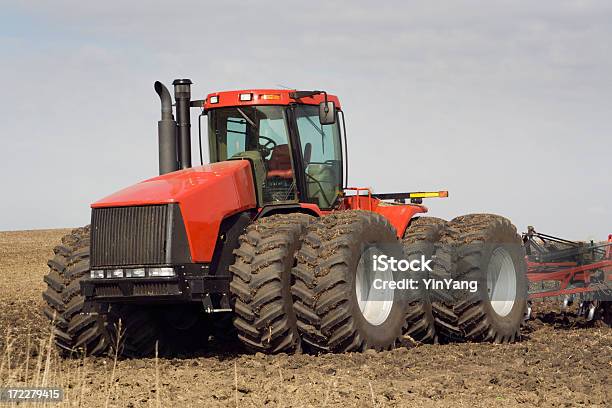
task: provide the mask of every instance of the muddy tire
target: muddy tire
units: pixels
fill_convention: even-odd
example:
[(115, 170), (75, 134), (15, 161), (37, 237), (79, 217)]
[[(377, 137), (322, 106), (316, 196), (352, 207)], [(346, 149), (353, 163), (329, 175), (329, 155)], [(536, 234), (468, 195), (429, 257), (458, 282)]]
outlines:
[(601, 319), (606, 326), (612, 327), (612, 301), (601, 301), (597, 310), (596, 315), (596, 319)]
[[(438, 241), (447, 222), (442, 219), (434, 217), (419, 217), (413, 219), (404, 234), (402, 243), (408, 260), (419, 259), (423, 256), (427, 259), (431, 259), (434, 252), (434, 244)], [(406, 309), (406, 317), (407, 329), (404, 335), (417, 342), (434, 342), (436, 339), (434, 318), (428, 292), (422, 283), (419, 286), (418, 300), (409, 300)], [(423, 279), (429, 276), (422, 276)]]
[(303, 341), (318, 351), (344, 352), (361, 351), (370, 348), (378, 350), (390, 349), (401, 344), (401, 337), (405, 327), (405, 304), (400, 297), (399, 291), (382, 294), (375, 302), (369, 296), (372, 280), (367, 277), (364, 261), (368, 256), (364, 250), (374, 244), (383, 247), (396, 247), (402, 253), (395, 231), (386, 218), (376, 213), (355, 210), (338, 212), (323, 217), (309, 226), (297, 258), (298, 262), (293, 272), (295, 282), (292, 288), (294, 307), (298, 320), (298, 327)]
[(51, 270), (44, 278), (47, 288), (42, 297), (47, 302), (42, 312), (54, 323), (55, 342), (58, 348), (65, 354), (85, 353), (89, 355), (101, 355), (109, 349), (109, 338), (106, 325), (107, 321), (106, 314), (83, 314), (84, 299), (80, 290), (80, 281), (89, 274), (89, 256), (90, 228), (86, 227), (76, 229), (62, 238), (61, 244), (54, 248), (55, 256), (47, 262)]
[(300, 339), (297, 331), (296, 318), (292, 307), (291, 286), (291, 270), (295, 262), (295, 255), (301, 245), (300, 238), (306, 227), (314, 217), (305, 214), (296, 213), (292, 214), (279, 214), (260, 219), (248, 226), (240, 238), (240, 247), (234, 251), (236, 258), (234, 264), (229, 267), (232, 274), (230, 288), (235, 314), (233, 322), (240, 340), (249, 350), (269, 353), (287, 352), (300, 349)]
[[(210, 336), (212, 331), (210, 322), (211, 316), (206, 315), (199, 304), (191, 304), (185, 305), (182, 304), (178, 305), (173, 305), (161, 306), (155, 309), (155, 316), (161, 328), (162, 350), (165, 354), (175, 356), (193, 352), (204, 349), (208, 346)], [(215, 319), (216, 315), (211, 317)]]
[[(472, 214), (455, 218), (448, 223), (435, 247), (432, 277), (439, 282), (445, 279), (452, 279), (460, 284), (465, 284), (464, 288), (448, 290), (444, 289), (430, 291), (437, 332), (441, 339), (456, 341), (472, 341), (513, 342), (519, 335), (519, 330), (526, 310), (527, 288), (525, 255), (521, 238), (510, 221), (501, 216), (489, 214)], [(466, 289), (470, 282), (477, 282), (477, 290)]]
[[(124, 357), (130, 358), (153, 357), (157, 351), (159, 356), (170, 357), (190, 353), (203, 348), (208, 344), (209, 328), (205, 318), (196, 305), (167, 305), (155, 307), (125, 304), (115, 304), (110, 307), (108, 319), (112, 324), (111, 336), (113, 349), (118, 345), (118, 354)], [(118, 344), (117, 339), (120, 319), (121, 321), (121, 333)]]
[(163, 343), (160, 326), (150, 311), (140, 306), (125, 304), (113, 304), (110, 307), (107, 317), (109, 330), (108, 331), (110, 339), (110, 354), (116, 353), (122, 357), (133, 358), (150, 357), (155, 355), (156, 343), (158, 343), (159, 354), (163, 356)]

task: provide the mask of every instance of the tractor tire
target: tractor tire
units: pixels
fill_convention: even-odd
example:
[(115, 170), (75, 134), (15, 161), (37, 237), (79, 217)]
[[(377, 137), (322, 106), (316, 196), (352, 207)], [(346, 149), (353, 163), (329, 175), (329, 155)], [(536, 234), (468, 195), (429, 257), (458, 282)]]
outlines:
[(161, 306), (155, 309), (156, 314), (154, 315), (158, 320), (161, 332), (162, 350), (164, 353), (172, 356), (181, 355), (201, 350), (207, 347), (211, 333), (210, 317), (204, 314), (199, 304), (193, 304), (182, 305), (173, 305)]
[(291, 293), (291, 270), (295, 262), (295, 255), (301, 245), (301, 237), (306, 227), (315, 217), (299, 213), (292, 214), (278, 214), (260, 219), (249, 225), (240, 237), (240, 247), (234, 251), (236, 259), (229, 269), (232, 274), (230, 289), (235, 312), (233, 322), (240, 341), (249, 349), (256, 352), (272, 353), (296, 351), (301, 349)]
[(595, 316), (595, 320), (601, 320), (606, 326), (612, 327), (612, 301), (606, 300), (608, 301), (599, 301), (596, 311)]
[(211, 329), (211, 335), (216, 346), (222, 346), (225, 348), (234, 349), (238, 342), (237, 331), (233, 324), (233, 313), (229, 312), (224, 312), (222, 313), (217, 313), (209, 318), (208, 323)]
[[(147, 311), (128, 305), (111, 305), (107, 311), (96, 313), (82, 313), (85, 299), (80, 290), (80, 281), (89, 275), (90, 227), (86, 226), (75, 230), (62, 238), (61, 244), (54, 248), (55, 257), (47, 262), (51, 270), (44, 278), (47, 288), (42, 297), (46, 302), (43, 312), (54, 325), (54, 341), (63, 356), (91, 355), (96, 356), (116, 353), (125, 357), (139, 357), (153, 354), (158, 337), (158, 328)], [(117, 344), (117, 335), (121, 338)]]
[[(472, 214), (455, 218), (448, 223), (435, 247), (432, 278), (439, 282), (447, 278), (466, 286), (460, 289), (435, 289), (430, 292), (437, 333), (442, 339), (450, 341), (471, 341), (475, 342), (488, 341), (499, 343), (513, 342), (519, 335), (527, 304), (527, 287), (525, 253), (521, 238), (517, 233), (514, 225), (506, 218), (491, 214)], [(477, 283), (475, 291), (467, 287), (472, 281)]]
[[(418, 217), (413, 219), (404, 234), (402, 243), (403, 243), (405, 253), (408, 259), (420, 259), (422, 255), (427, 259), (431, 259), (434, 252), (434, 245), (439, 239), (446, 225), (447, 221), (434, 217)], [(423, 343), (434, 342), (437, 340), (435, 332), (435, 324), (429, 295), (421, 280), (419, 287), (418, 299), (409, 301), (407, 306), (406, 313), (407, 331), (403, 334), (414, 341)], [(430, 277), (423, 275), (422, 279)]]
[(114, 304), (110, 306), (107, 318), (108, 322), (111, 353), (116, 353), (121, 356), (127, 358), (153, 357), (158, 346), (158, 355), (166, 355), (164, 347), (165, 343), (162, 338), (160, 325), (152, 314), (150, 310), (139, 305), (121, 304)]
[(107, 315), (93, 313), (87, 314), (81, 313), (85, 302), (80, 290), (80, 282), (89, 272), (89, 244), (90, 230), (87, 226), (73, 230), (70, 234), (63, 237), (60, 244), (54, 248), (55, 257), (48, 261), (50, 271), (44, 278), (47, 288), (42, 295), (47, 304), (42, 311), (54, 326), (55, 343), (64, 355), (78, 354), (99, 355), (107, 351), (110, 345), (107, 327)]
[[(367, 349), (386, 350), (402, 344), (402, 335), (405, 328), (405, 303), (399, 290), (379, 292), (370, 297), (375, 275), (367, 266), (368, 248), (387, 248), (397, 248), (400, 258), (404, 255), (394, 229), (385, 217), (368, 211), (351, 210), (332, 213), (311, 224), (297, 256), (297, 265), (293, 268), (294, 283), (292, 290), (294, 297), (294, 307), (298, 320), (298, 327), (303, 341), (316, 351), (339, 352), (363, 351)], [(391, 274), (391, 280), (397, 278)]]
[[(109, 320), (114, 324), (111, 332), (112, 342), (111, 347), (115, 348), (118, 345), (118, 354), (124, 357), (131, 358), (152, 357), (157, 352), (158, 356), (171, 357), (179, 356), (199, 350), (207, 346), (209, 335), (209, 327), (204, 316), (196, 305), (168, 305), (152, 307), (148, 306), (124, 304), (113, 304), (109, 311)], [(119, 322), (121, 318), (121, 332), (119, 332)], [(121, 333), (118, 344), (117, 333)]]

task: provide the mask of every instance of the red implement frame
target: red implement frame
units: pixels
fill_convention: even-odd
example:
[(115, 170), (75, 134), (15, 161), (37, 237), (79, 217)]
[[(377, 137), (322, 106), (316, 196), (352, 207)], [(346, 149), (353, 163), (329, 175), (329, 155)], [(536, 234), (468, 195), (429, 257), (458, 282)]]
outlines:
[[(527, 277), (530, 283), (539, 283), (545, 281), (554, 281), (558, 282), (558, 287), (550, 290), (545, 290), (529, 293), (530, 300), (561, 296), (582, 294), (602, 291), (602, 289), (612, 287), (612, 235), (610, 233), (603, 258), (596, 262), (580, 265), (576, 262), (534, 262), (527, 259), (528, 272)], [(603, 271), (604, 279), (593, 283), (592, 279), (594, 272)]]

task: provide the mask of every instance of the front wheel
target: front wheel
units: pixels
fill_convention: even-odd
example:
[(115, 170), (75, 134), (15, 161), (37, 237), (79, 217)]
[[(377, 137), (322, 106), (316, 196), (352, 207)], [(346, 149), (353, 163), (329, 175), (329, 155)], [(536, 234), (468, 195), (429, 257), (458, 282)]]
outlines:
[(233, 321), (239, 340), (252, 351), (270, 353), (289, 352), (299, 350), (301, 345), (297, 330), (295, 314), (292, 307), (291, 286), (291, 269), (294, 265), (296, 252), (301, 246), (300, 238), (306, 227), (314, 218), (309, 215), (298, 213), (278, 214), (258, 220), (251, 224), (240, 237), (240, 247), (234, 251), (236, 258), (230, 269), (232, 276), (230, 287), (235, 314)]
[(107, 314), (82, 313), (85, 299), (80, 290), (80, 281), (89, 274), (90, 227), (77, 228), (62, 238), (61, 244), (54, 248), (55, 256), (47, 262), (51, 271), (43, 278), (47, 286), (42, 298), (47, 302), (43, 312), (54, 325), (55, 343), (57, 347), (67, 355), (75, 353), (86, 353), (90, 355), (100, 355), (107, 351), (110, 345), (107, 318)]

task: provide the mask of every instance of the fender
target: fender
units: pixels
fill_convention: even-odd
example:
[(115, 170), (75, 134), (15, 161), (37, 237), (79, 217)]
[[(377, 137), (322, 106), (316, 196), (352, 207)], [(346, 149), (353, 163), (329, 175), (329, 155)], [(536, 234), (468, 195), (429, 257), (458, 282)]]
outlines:
[(405, 231), (413, 217), (419, 213), (426, 213), (428, 210), (426, 206), (413, 204), (397, 204), (387, 203), (374, 197), (363, 195), (346, 197), (342, 205), (341, 209), (358, 209), (370, 211), (378, 213), (386, 217), (393, 226), (399, 239), (403, 238)]
[(118, 207), (178, 203), (183, 218), (193, 262), (211, 262), (218, 236), (221, 223), (225, 218), (243, 211), (256, 208), (256, 196), (250, 163), (245, 160), (220, 162), (173, 172), (149, 179), (124, 189), (92, 204), (90, 208)]

